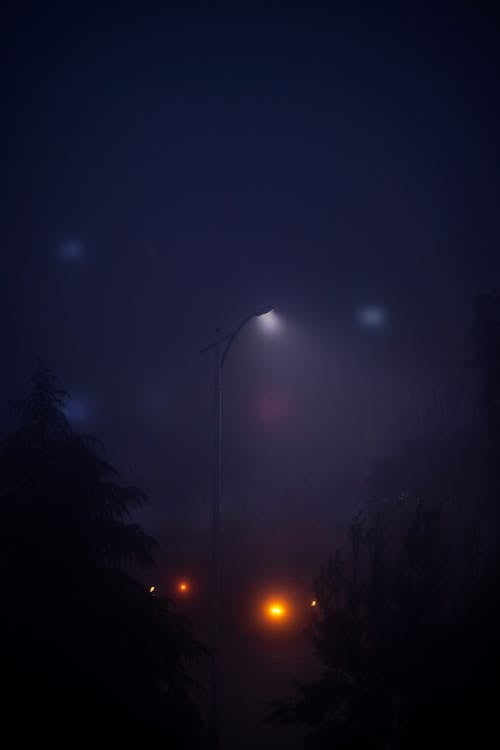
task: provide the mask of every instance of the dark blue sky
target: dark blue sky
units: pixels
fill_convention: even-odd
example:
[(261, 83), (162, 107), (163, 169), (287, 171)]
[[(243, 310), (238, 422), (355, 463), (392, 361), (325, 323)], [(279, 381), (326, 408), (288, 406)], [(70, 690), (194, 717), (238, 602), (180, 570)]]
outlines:
[[(323, 7), (302, 3), (260, 10), (187, 8), (181, 12), (137, 3), (134, 10), (23, 7), (4, 17), (5, 86), (2, 137), (5, 164), (0, 287), (4, 400), (21, 392), (39, 352), (75, 397), (72, 415), (79, 427), (102, 436), (119, 466), (152, 492), (154, 528), (161, 537), (175, 497), (177, 519), (204, 526), (210, 489), (210, 363), (197, 354), (217, 326), (228, 327), (262, 303), (273, 302), (284, 321), (278, 336), (264, 338), (255, 326), (237, 343), (227, 370), (227, 517), (247, 521), (288, 515), (321, 523), (348, 515), (371, 462), (406, 436), (433, 427), (443, 414), (469, 409), (462, 364), (474, 293), (500, 283), (498, 244), (497, 33), (494, 16), (480, 4), (438, 4), (440, 10), (369, 3), (368, 8), (341, 3)], [(362, 324), (359, 312), (374, 305), (386, 316), (379, 327)]]

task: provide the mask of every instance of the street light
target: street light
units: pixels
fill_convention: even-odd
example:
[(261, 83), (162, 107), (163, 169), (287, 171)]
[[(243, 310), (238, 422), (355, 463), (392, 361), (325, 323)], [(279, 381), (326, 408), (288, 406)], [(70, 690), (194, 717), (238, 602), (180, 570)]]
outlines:
[(267, 605), (266, 610), (267, 617), (275, 620), (284, 618), (286, 614), (286, 608), (282, 601), (273, 601)]
[(177, 583), (177, 591), (182, 594), (184, 595), (188, 594), (190, 590), (190, 586), (188, 581), (183, 579)]
[(233, 331), (225, 335), (218, 334), (215, 340), (202, 350), (203, 353), (213, 349), (215, 382), (214, 389), (214, 421), (213, 484), (212, 523), (212, 645), (210, 679), (210, 738), (212, 748), (217, 748), (219, 743), (218, 691), (219, 675), (219, 635), (220, 587), (220, 508), (222, 489), (222, 378), (223, 368), (229, 352), (236, 338), (243, 328), (254, 318), (267, 315), (273, 311), (272, 307), (267, 306), (256, 310), (244, 318)]

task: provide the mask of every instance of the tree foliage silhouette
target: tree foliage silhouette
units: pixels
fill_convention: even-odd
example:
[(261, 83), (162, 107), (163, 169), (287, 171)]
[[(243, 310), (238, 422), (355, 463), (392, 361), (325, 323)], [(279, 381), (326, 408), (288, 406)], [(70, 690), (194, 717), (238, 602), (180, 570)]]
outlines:
[(316, 582), (317, 603), (309, 632), (321, 669), (321, 676), (308, 684), (298, 683), (298, 698), (275, 702), (268, 719), (280, 723), (300, 723), (309, 727), (305, 744), (315, 748), (328, 748), (398, 750), (405, 748), (471, 746), (481, 740), (491, 739), (498, 734), (494, 709), (494, 673), (487, 665), (497, 656), (498, 610), (498, 576), (491, 571), (474, 580), (472, 586), (451, 586), (443, 543), (442, 513), (439, 507), (429, 508), (418, 502), (400, 539), (387, 539), (380, 515), (370, 521), (359, 515), (350, 527), (351, 554), (349, 562), (338, 554), (322, 568)]
[(160, 741), (173, 748), (195, 748), (201, 735), (201, 722), (191, 695), (192, 682), (188, 672), (189, 663), (202, 655), (202, 649), (191, 635), (186, 622), (171, 611), (168, 601), (150, 595), (130, 573), (130, 565), (153, 563), (154, 540), (131, 520), (130, 513), (148, 500), (140, 489), (122, 484), (116, 471), (102, 458), (102, 446), (90, 436), (75, 434), (63, 413), (68, 394), (61, 390), (51, 372), (41, 366), (31, 380), (29, 396), (13, 404), (21, 419), (21, 426), (5, 438), (0, 445), (0, 523), (3, 674), (6, 690), (3, 708), (18, 746), (34, 741), (37, 747), (116, 747), (149, 746)]
[[(275, 702), (268, 719), (283, 723), (295, 722), (307, 725), (306, 745), (317, 748), (402, 750), (426, 747), (458, 747), (492, 743), (499, 734), (495, 710), (496, 666), (498, 662), (499, 592), (498, 560), (495, 547), (486, 545), (481, 535), (481, 521), (491, 522), (490, 497), (495, 492), (484, 456), (484, 441), (476, 440), (478, 430), (475, 424), (470, 434), (440, 435), (405, 443), (376, 467), (368, 482), (369, 501), (366, 511), (355, 516), (348, 533), (350, 554), (346, 559), (338, 552), (321, 568), (315, 584), (317, 603), (308, 633), (316, 653), (321, 674), (317, 680), (299, 685), (297, 698)], [(482, 314), (475, 327), (477, 362), (483, 373), (483, 403), (495, 405), (498, 386), (499, 326), (498, 296), (483, 301)], [(485, 410), (489, 446), (496, 450), (496, 411)]]

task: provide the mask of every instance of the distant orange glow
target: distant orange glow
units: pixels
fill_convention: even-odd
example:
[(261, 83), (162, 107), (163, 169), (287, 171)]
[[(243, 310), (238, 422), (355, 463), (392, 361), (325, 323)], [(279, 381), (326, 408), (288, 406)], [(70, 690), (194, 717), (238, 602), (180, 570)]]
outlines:
[(178, 582), (177, 587), (178, 592), (182, 594), (188, 594), (190, 590), (190, 586), (189, 582), (185, 580), (182, 580)]
[(267, 617), (273, 620), (281, 620), (285, 619), (288, 613), (287, 608), (283, 602), (279, 600), (274, 600), (267, 603), (266, 607), (266, 611)]
[(311, 602), (311, 607), (316, 607), (318, 603), (316, 599), (313, 599)]
[[(303, 591), (299, 595), (295, 587), (295, 582), (281, 579), (266, 585), (247, 592), (247, 600), (245, 607), (250, 622), (257, 628), (260, 633), (273, 638), (287, 637), (291, 633), (306, 624), (307, 618), (304, 613), (304, 594), (307, 597), (307, 592)], [(305, 604), (307, 608), (310, 601), (306, 597)]]
[(153, 593), (155, 590), (156, 588), (153, 584), (149, 589), (149, 593)]
[(275, 604), (270, 606), (269, 611), (270, 614), (275, 617), (282, 617), (284, 614), (284, 608), (279, 604)]

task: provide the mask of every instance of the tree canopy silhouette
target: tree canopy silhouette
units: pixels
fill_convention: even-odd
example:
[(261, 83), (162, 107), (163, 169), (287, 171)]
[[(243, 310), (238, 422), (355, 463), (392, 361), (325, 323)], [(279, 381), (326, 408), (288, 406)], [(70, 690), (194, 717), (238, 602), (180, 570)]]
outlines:
[(67, 397), (49, 370), (40, 367), (31, 380), (30, 394), (13, 404), (22, 424), (0, 444), (0, 524), (3, 674), (5, 686), (3, 708), (18, 745), (34, 740), (37, 747), (118, 747), (147, 746), (162, 740), (175, 749), (196, 747), (201, 736), (201, 723), (193, 697), (188, 665), (202, 654), (202, 648), (191, 635), (186, 622), (173, 612), (168, 601), (150, 595), (131, 573), (131, 564), (152, 564), (155, 541), (131, 520), (131, 512), (148, 500), (137, 487), (123, 485), (113, 467), (103, 459), (101, 444), (92, 437), (76, 434), (63, 413)]
[(467, 426), (458, 434), (441, 434), (404, 443), (376, 467), (368, 481), (369, 502), (365, 513), (356, 516), (349, 530), (350, 556), (346, 559), (338, 552), (321, 569), (315, 584), (317, 602), (309, 632), (322, 671), (318, 679), (307, 684), (298, 684), (298, 695), (288, 701), (276, 701), (268, 719), (282, 723), (297, 722), (310, 727), (305, 742), (311, 747), (373, 750), (411, 750), (424, 747), (468, 747), (499, 744), (499, 733), (496, 712), (496, 666), (498, 662), (499, 601), (498, 514), (500, 503), (500, 292), (494, 291), (477, 296), (472, 334), (473, 362), (480, 376), (481, 417)]
[(383, 516), (356, 516), (349, 531), (351, 555), (345, 560), (339, 552), (321, 569), (315, 584), (317, 603), (308, 633), (322, 669), (318, 679), (309, 683), (298, 683), (298, 696), (289, 701), (276, 701), (268, 718), (281, 723), (299, 722), (309, 727), (305, 744), (315, 748), (415, 750), (422, 747), (455, 747), (472, 745), (498, 735), (494, 705), (495, 673), (487, 666), (497, 658), (498, 608), (498, 576), (492, 567), (460, 580), (458, 587), (447, 563), (447, 546), (442, 508), (418, 502), (407, 516), (408, 522), (397, 535), (387, 536)]
[(398, 750), (428, 747), (456, 748), (498, 744), (500, 738), (496, 713), (496, 666), (498, 662), (499, 601), (498, 512), (500, 505), (500, 292), (495, 290), (477, 297), (472, 332), (472, 361), (480, 375), (480, 417), (456, 434), (441, 434), (406, 442), (375, 468), (368, 482), (369, 501), (366, 512), (355, 517), (349, 532), (350, 554), (346, 559), (338, 552), (321, 568), (316, 583), (316, 605), (309, 631), (321, 671), (320, 678), (307, 684), (298, 684), (298, 695), (290, 700), (276, 702), (269, 719), (280, 722), (299, 722), (309, 727), (306, 743), (314, 748), (384, 749)]

